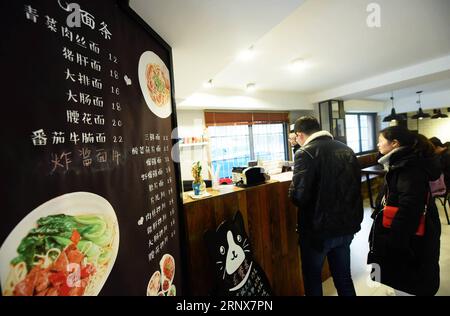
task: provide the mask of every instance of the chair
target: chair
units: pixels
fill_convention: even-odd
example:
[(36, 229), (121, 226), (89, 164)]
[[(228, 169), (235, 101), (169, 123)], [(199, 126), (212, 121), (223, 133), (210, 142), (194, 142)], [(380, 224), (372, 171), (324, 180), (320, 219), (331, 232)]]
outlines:
[(439, 201), (444, 208), (445, 213), (448, 225), (450, 225), (450, 222), (447, 209), (447, 203), (450, 207), (450, 192), (448, 191), (444, 194), (446, 195), (435, 196), (434, 199)]

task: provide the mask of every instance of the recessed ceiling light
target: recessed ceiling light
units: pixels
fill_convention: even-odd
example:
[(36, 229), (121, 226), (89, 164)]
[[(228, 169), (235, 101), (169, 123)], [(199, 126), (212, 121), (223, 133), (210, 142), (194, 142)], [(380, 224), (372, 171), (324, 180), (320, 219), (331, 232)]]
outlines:
[(297, 72), (303, 70), (307, 67), (307, 65), (304, 59), (299, 58), (294, 60), (290, 63), (289, 68), (292, 72)]
[(246, 87), (246, 88), (248, 92), (252, 92), (256, 90), (256, 86), (255, 83), (248, 83)]
[(251, 60), (254, 56), (255, 54), (255, 52), (252, 45), (251, 47), (243, 51), (238, 55), (238, 59), (241, 61), (247, 61)]
[(208, 80), (208, 81), (203, 83), (204, 88), (208, 88), (208, 89), (213, 87), (212, 79)]

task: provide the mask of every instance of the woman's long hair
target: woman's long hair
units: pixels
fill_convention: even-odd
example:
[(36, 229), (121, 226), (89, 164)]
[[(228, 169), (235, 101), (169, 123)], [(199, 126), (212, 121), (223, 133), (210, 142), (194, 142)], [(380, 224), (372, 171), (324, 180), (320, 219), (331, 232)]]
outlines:
[(414, 151), (419, 155), (426, 158), (431, 157), (435, 155), (435, 146), (431, 143), (427, 137), (421, 134), (417, 134), (416, 137), (416, 143), (414, 146)]
[(428, 138), (421, 134), (417, 134), (412, 132), (406, 128), (401, 126), (391, 126), (380, 131), (384, 138), (391, 142), (396, 139), (399, 142), (400, 146), (412, 148), (417, 155), (423, 157), (430, 157), (434, 156), (434, 146), (428, 139)]

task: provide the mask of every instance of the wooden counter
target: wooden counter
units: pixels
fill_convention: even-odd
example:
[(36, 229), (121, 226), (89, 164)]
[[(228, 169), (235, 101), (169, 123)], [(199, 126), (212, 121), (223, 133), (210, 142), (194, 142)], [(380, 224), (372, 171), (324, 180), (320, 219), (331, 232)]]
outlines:
[[(212, 196), (198, 200), (194, 200), (184, 193), (184, 219), (187, 226), (186, 230), (188, 245), (188, 267), (189, 291), (191, 295), (209, 295), (214, 286), (214, 268), (208, 255), (206, 246), (203, 236), (207, 229), (215, 230), (222, 221), (232, 219), (236, 211), (240, 210), (243, 216), (247, 232), (249, 236), (255, 259), (261, 266), (266, 273), (275, 295), (303, 295), (304, 291), (301, 275), (301, 266), (299, 250), (295, 229), (297, 221), (297, 209), (289, 200), (288, 195), (289, 181), (270, 180), (265, 184), (245, 189), (228, 186), (223, 186), (220, 191), (207, 190)], [(325, 264), (323, 278), (329, 277), (328, 267)]]

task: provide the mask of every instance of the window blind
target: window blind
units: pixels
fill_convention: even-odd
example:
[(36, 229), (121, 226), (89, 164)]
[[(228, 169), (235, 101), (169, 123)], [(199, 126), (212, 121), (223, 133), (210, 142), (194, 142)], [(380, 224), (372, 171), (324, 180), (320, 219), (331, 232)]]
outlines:
[(288, 112), (219, 112), (205, 111), (205, 125), (208, 126), (242, 125), (269, 124), (289, 122)]

